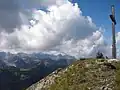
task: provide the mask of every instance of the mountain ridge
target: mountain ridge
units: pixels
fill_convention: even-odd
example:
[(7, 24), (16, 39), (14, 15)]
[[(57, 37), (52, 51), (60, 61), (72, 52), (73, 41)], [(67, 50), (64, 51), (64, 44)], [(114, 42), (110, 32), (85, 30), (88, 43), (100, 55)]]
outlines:
[(38, 53), (33, 53), (29, 54), (25, 53), (21, 53), (13, 54), (9, 52), (8, 53), (4, 52), (0, 52), (0, 63), (1, 61), (0, 67), (12, 66), (22, 68), (30, 68), (35, 65), (36, 65), (42, 61), (42, 60), (46, 60), (53, 61), (51, 60), (58, 61), (64, 59), (66, 59), (68, 64), (72, 63), (71, 62), (71, 60), (75, 60), (75, 57), (67, 55), (68, 54), (63, 54), (59, 53), (56, 55), (55, 53), (55, 55), (51, 53), (40, 52)]
[(25, 90), (120, 90), (120, 61), (118, 60), (114, 60), (110, 59), (106, 60), (102, 59), (92, 59), (88, 60), (80, 60), (76, 61), (72, 64), (66, 68), (65, 69), (61, 69), (57, 71), (57, 70), (51, 74), (44, 78), (38, 82), (34, 84), (27, 89)]
[[(25, 89), (31, 85), (35, 83), (39, 80), (40, 80), (45, 77), (51, 73), (55, 70), (59, 68), (64, 68), (68, 66), (70, 64), (75, 60), (73, 57), (69, 56), (59, 55), (55, 55), (40, 53), (28, 54), (24, 53), (20, 53), (14, 54), (10, 53), (0, 52), (0, 90), (21, 90)], [(71, 58), (68, 58), (69, 57)]]

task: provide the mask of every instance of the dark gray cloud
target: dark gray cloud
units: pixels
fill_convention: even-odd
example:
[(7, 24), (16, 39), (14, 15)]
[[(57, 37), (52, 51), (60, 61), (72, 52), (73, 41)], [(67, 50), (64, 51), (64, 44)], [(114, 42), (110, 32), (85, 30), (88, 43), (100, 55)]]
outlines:
[(18, 27), (16, 28), (20, 28), (21, 24), (20, 21), (19, 12), (15, 12), (11, 11), (12, 12), (4, 11), (0, 11), (1, 15), (0, 13), (0, 27), (3, 31), (4, 30), (8, 32), (12, 32), (14, 29), (14, 28)]
[(20, 28), (23, 23), (24, 23), (22, 19), (22, 18), (26, 17), (25, 16), (23, 12), (24, 11), (21, 7), (20, 2), (19, 4), (19, 0), (0, 0), (0, 30), (5, 30), (5, 31), (10, 33), (11, 31), (12, 33), (15, 28)]
[(0, 0), (0, 10), (8, 10), (6, 11), (17, 10), (17, 12), (19, 8), (20, 9), (19, 3), (18, 0)]

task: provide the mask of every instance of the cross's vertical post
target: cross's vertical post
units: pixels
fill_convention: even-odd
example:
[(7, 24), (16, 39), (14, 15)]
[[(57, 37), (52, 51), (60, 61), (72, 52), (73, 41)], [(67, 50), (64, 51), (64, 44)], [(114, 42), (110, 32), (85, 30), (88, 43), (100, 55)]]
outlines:
[(111, 13), (110, 17), (112, 21), (112, 58), (115, 59), (116, 59), (116, 42), (115, 29), (116, 22), (115, 17), (115, 9), (113, 4), (111, 8), (112, 10), (112, 15)]

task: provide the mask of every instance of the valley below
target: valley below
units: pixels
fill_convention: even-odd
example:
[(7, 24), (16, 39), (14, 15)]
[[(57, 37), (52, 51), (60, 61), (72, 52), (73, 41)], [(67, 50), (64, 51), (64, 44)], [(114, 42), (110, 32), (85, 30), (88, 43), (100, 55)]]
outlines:
[(66, 67), (74, 61), (72, 60), (76, 60), (75, 59), (68, 56), (66, 57), (60, 54), (56, 56), (55, 55), (41, 54), (34, 54), (28, 55), (23, 53), (15, 54), (7, 53), (1, 52), (0, 69), (0, 90), (24, 90), (30, 86), (31, 85), (42, 79), (54, 71), (59, 68), (64, 68)]

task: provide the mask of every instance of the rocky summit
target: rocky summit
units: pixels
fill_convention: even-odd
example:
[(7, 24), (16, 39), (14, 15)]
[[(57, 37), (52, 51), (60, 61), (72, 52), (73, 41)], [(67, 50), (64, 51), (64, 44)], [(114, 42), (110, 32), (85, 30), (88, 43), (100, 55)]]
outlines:
[(81, 60), (78, 60), (76, 61), (72, 64), (66, 68), (62, 69), (60, 68), (52, 73), (48, 75), (48, 76), (36, 83), (29, 87), (27, 90), (120, 90), (120, 61), (115, 59), (116, 60), (110, 59), (107, 60), (103, 59), (85, 59)]

